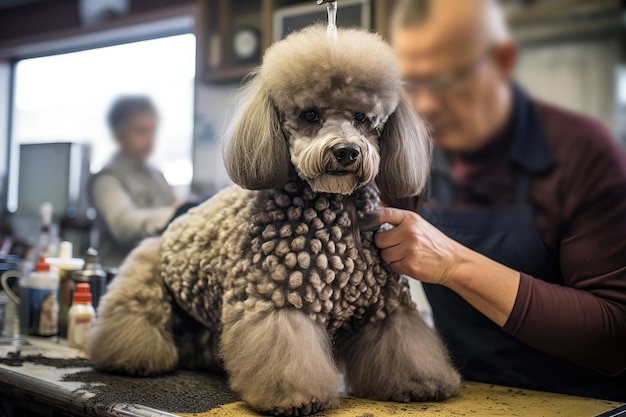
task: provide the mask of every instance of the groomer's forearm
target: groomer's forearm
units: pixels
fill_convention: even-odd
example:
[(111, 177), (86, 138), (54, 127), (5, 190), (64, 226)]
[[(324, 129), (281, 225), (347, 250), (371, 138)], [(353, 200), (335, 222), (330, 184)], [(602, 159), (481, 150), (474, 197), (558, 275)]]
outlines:
[(444, 285), (454, 291), (494, 322), (500, 326), (504, 326), (513, 309), (519, 288), (520, 278), (520, 273), (467, 248), (461, 247), (459, 255), (459, 261), (446, 280)]

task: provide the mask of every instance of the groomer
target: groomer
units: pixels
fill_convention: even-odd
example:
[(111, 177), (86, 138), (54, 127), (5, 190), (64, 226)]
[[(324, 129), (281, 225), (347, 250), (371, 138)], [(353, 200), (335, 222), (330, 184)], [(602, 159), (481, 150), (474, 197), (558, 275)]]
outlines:
[(502, 12), (495, 0), (401, 1), (393, 21), (392, 42), (398, 55), (409, 98), (430, 127), (436, 144), (431, 182), (421, 209), (412, 201), (389, 201), (390, 205), (411, 210), (381, 209), (379, 219), (397, 227), (377, 234), (376, 243), (393, 270), (422, 281), (433, 310), (435, 323), (465, 379), (607, 399), (626, 401), (626, 193), (626, 157), (612, 136), (594, 120), (536, 101), (512, 81), (518, 51), (508, 33)]

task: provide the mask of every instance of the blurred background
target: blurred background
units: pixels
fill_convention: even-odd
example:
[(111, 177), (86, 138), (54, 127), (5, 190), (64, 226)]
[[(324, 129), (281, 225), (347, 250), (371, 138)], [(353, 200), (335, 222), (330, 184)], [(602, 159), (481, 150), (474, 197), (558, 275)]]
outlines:
[[(43, 200), (54, 202), (54, 221), (60, 225), (60, 237), (73, 241), (77, 251), (87, 247), (92, 219), (84, 194), (86, 178), (101, 169), (116, 148), (106, 123), (106, 112), (114, 98), (123, 94), (147, 94), (157, 106), (160, 122), (157, 145), (150, 161), (163, 173), (180, 200), (209, 194), (229, 183), (221, 158), (219, 138), (230, 100), (245, 74), (258, 63), (264, 49), (290, 31), (326, 18), (326, 10), (311, 0), (0, 0), (0, 192), (2, 232), (28, 242), (36, 237), (38, 223), (33, 221)], [(625, 4), (619, 0), (504, 0), (503, 4), (522, 53), (518, 76), (521, 83), (537, 97), (594, 117), (615, 133), (616, 139), (626, 146)], [(359, 25), (386, 35), (392, 0), (339, 0), (338, 24), (345, 26)]]

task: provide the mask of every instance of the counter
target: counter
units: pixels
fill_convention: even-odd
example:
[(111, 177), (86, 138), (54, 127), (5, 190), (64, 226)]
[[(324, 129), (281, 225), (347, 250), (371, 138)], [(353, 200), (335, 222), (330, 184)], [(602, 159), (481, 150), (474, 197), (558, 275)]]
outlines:
[[(49, 340), (29, 338), (30, 346), (20, 347), (20, 357), (14, 357), (14, 347), (0, 347), (0, 359), (13, 355), (11, 360), (4, 359), (0, 365), (0, 399), (6, 415), (53, 416), (118, 416), (141, 417), (190, 416), (202, 417), (215, 416), (233, 417), (257, 415), (228, 390), (223, 375), (211, 375), (179, 371), (174, 375), (152, 378), (135, 378), (117, 375), (102, 374), (92, 369), (78, 351)], [(620, 403), (470, 382), (465, 382), (459, 396), (441, 403), (416, 403), (404, 404), (366, 400), (346, 397), (341, 400), (341, 409), (323, 414), (328, 417), (439, 416), (544, 416), (593, 417), (626, 416), (626, 406)]]

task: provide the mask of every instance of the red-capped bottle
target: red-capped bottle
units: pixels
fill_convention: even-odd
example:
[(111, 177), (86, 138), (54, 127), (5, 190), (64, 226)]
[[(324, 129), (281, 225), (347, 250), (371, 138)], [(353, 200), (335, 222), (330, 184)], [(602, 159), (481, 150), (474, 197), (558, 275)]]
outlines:
[(73, 348), (84, 349), (89, 331), (95, 319), (96, 314), (92, 304), (92, 295), (90, 291), (90, 287), (88, 283), (77, 283), (75, 289), (73, 303), (68, 314), (68, 345)]

